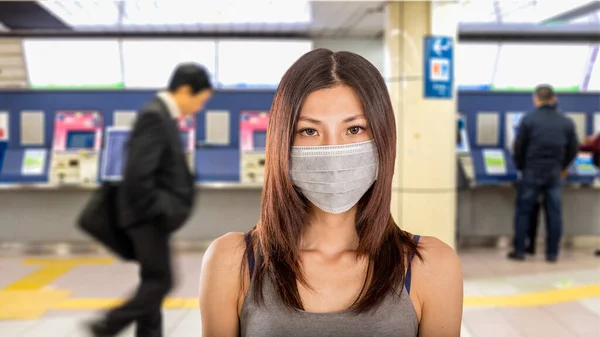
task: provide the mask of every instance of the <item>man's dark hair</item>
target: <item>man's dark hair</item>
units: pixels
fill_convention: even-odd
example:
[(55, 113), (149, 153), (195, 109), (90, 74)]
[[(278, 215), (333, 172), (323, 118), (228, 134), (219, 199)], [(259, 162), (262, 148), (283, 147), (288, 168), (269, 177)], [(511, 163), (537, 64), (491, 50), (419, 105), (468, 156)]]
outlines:
[(554, 90), (553, 90), (552, 86), (545, 84), (536, 87), (535, 92), (536, 97), (541, 101), (544, 102), (548, 102), (552, 100), (555, 96)]
[(194, 63), (184, 63), (177, 66), (170, 79), (168, 89), (171, 92), (176, 92), (181, 86), (189, 85), (194, 95), (206, 89), (212, 90), (212, 87), (208, 71), (201, 65)]

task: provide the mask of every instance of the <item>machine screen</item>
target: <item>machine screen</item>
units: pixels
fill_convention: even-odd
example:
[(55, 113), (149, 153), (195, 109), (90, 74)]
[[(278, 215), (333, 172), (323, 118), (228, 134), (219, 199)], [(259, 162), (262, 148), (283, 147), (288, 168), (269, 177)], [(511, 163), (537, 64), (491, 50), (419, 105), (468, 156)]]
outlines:
[(253, 145), (254, 149), (265, 149), (266, 147), (266, 131), (254, 131), (253, 134)]
[(459, 118), (458, 120), (457, 131), (456, 150), (458, 154), (460, 154), (469, 153), (470, 149), (468, 137), (465, 123), (464, 118)]
[(66, 148), (70, 150), (75, 149), (93, 149), (95, 144), (96, 131), (71, 131), (67, 133)]
[(106, 133), (105, 151), (104, 156), (102, 169), (101, 173), (103, 180), (114, 181), (121, 180), (123, 172), (126, 155), (126, 146), (130, 135), (129, 131), (123, 130), (114, 130)]
[(595, 164), (594, 166), (592, 155), (588, 153), (580, 153), (575, 160), (575, 169), (578, 175), (587, 176), (594, 176), (597, 174)]

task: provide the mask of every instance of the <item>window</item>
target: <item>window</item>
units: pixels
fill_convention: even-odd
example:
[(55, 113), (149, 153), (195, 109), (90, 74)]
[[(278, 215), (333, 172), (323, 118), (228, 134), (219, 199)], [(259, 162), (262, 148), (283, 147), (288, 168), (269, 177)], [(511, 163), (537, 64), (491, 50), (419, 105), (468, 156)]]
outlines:
[(259, 41), (237, 40), (218, 41), (218, 61), (217, 74), (219, 83), (222, 87), (231, 88), (271, 88), (276, 87), (286, 71), (298, 58), (312, 49), (312, 41)]
[(456, 72), (456, 83), (459, 90), (489, 90), (493, 79), (499, 45), (495, 44), (485, 44), (459, 43), (457, 46), (455, 66)]
[(552, 44), (548, 45), (540, 44), (503, 44), (501, 48), (493, 84), (493, 90), (524, 90), (529, 91), (542, 83), (550, 84), (558, 91), (569, 91), (574, 92), (579, 91), (584, 75), (586, 65), (588, 61), (590, 46), (583, 44), (574, 44), (564, 45)]
[(23, 44), (30, 85), (34, 88), (87, 88), (91, 89), (114, 88), (123, 88), (119, 46), (118, 40), (75, 40), (63, 39), (59, 40), (39, 39), (25, 39)]
[(125, 88), (162, 88), (166, 87), (173, 71), (178, 64), (186, 62), (193, 62), (201, 64), (208, 70), (213, 77), (214, 82), (215, 66), (215, 41), (188, 40), (170, 40), (122, 40), (123, 63)]

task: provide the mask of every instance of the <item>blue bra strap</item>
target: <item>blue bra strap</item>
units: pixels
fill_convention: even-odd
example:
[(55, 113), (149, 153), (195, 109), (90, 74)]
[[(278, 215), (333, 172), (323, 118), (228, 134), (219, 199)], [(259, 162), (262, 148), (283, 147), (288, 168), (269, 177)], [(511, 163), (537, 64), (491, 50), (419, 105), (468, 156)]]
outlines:
[(255, 265), (255, 258), (252, 245), (251, 242), (251, 235), (249, 232), (244, 235), (245, 237), (247, 255), (249, 272), (250, 274), (250, 279), (252, 278)]
[[(411, 270), (412, 264), (412, 260), (414, 256), (414, 251), (410, 256), (409, 263), (405, 280), (405, 287), (408, 293), (410, 294), (411, 281), (412, 275)], [(413, 240), (417, 246), (420, 238), (420, 235), (415, 235), (413, 236)]]

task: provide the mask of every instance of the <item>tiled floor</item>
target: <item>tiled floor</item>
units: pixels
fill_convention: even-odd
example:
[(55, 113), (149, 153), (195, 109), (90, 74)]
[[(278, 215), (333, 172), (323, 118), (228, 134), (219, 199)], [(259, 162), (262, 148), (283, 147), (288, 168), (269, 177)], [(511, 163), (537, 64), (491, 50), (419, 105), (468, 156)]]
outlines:
[[(507, 261), (502, 251), (478, 249), (460, 252), (465, 278), (465, 302), (462, 337), (600, 337), (600, 258), (593, 257), (591, 252), (565, 252), (558, 264), (547, 264), (541, 256), (522, 263)], [(135, 285), (137, 269), (135, 265), (121, 263), (102, 256), (85, 258), (24, 258), (20, 257), (0, 258), (0, 337), (86, 337), (81, 327), (82, 322), (97, 316), (100, 311), (113, 305), (129, 293)], [(200, 319), (197, 302), (197, 285), (202, 255), (189, 253), (177, 257), (178, 286), (165, 303), (165, 329), (168, 337), (201, 336)], [(133, 336), (131, 328), (122, 336)]]

